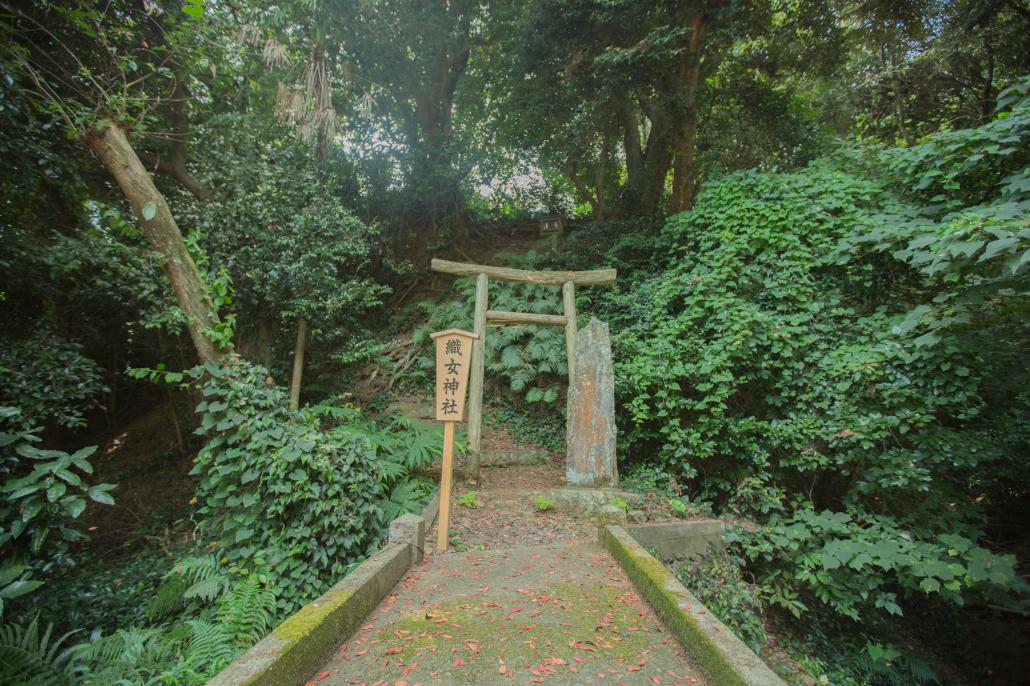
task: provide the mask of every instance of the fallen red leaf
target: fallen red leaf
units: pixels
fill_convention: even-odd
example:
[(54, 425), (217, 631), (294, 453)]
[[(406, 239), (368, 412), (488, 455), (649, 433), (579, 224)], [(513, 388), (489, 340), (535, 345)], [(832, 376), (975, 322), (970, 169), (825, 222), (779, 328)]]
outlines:
[(629, 666), (626, 671), (631, 672), (635, 672), (640, 670), (642, 668), (639, 666)]
[(402, 652), (403, 652), (403, 648), (399, 647), (394, 647), (385, 651), (384, 655), (391, 655), (398, 654)]
[(452, 664), (452, 668), (461, 667), (466, 665), (465, 661), (462, 658), (458, 657), (460, 658), (456, 658)]
[(322, 671), (318, 676), (316, 680), (320, 682), (321, 681), (330, 676), (333, 673), (330, 671)]
[(355, 653), (355, 657), (359, 657), (364, 655), (368, 653), (370, 649), (371, 648), (365, 648), (365, 649), (357, 653)]

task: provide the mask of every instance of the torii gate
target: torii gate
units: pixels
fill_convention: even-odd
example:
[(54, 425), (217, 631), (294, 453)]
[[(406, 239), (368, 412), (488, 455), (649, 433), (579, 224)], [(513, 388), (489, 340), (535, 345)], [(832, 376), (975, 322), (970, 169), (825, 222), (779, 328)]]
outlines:
[[(476, 277), (476, 288), (474, 314), (474, 333), (478, 334), (477, 344), (473, 346), (467, 426), (469, 453), (467, 475), (474, 483), (479, 481), (481, 454), (482, 418), (482, 401), (484, 381), (485, 347), (488, 327), (532, 324), (562, 326), (565, 331), (568, 371), (571, 383), (574, 367), (575, 343), (577, 329), (575, 291), (575, 286), (604, 285), (615, 281), (617, 273), (613, 268), (585, 271), (535, 271), (432, 259), (431, 266), (433, 271), (460, 276)], [(563, 314), (557, 315), (488, 310), (488, 286), (490, 278), (512, 282), (562, 286)]]

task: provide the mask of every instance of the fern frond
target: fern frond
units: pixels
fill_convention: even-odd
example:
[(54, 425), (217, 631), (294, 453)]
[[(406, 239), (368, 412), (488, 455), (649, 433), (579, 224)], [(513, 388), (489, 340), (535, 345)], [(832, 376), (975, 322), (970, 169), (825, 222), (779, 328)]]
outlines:
[(225, 627), (203, 620), (196, 619), (185, 622), (190, 628), (190, 637), (189, 644), (184, 656), (187, 663), (199, 671), (212, 671), (231, 661), (236, 651), (232, 644), (231, 638)]
[(194, 599), (209, 603), (221, 596), (231, 585), (231, 580), (223, 567), (214, 555), (208, 556), (191, 556), (179, 561), (165, 576), (166, 582), (159, 590), (151, 606), (151, 612), (156, 613), (160, 611), (169, 612), (184, 601)]
[(34, 618), (27, 626), (16, 624), (0, 625), (0, 683), (10, 686), (45, 684), (63, 685), (77, 683), (84, 671), (81, 646), (63, 647), (71, 632), (51, 641), (52, 624), (40, 635), (38, 618)]
[(274, 592), (267, 586), (253, 579), (239, 581), (233, 585), (232, 589), (219, 600), (218, 615), (220, 621), (232, 640), (243, 645), (247, 645), (260, 639), (269, 631), (273, 623), (276, 600)]

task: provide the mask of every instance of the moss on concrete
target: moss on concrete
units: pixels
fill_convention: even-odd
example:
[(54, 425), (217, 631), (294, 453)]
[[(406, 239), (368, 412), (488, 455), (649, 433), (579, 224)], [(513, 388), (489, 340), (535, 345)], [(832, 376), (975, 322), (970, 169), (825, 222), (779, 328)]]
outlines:
[[(745, 678), (726, 655), (726, 648), (717, 645), (711, 633), (696, 619), (679, 607), (683, 599), (672, 588), (683, 588), (675, 576), (659, 561), (634, 542), (630, 544), (621, 537), (629, 538), (628, 533), (613, 527), (605, 526), (600, 528), (599, 537), (601, 542), (617, 560), (630, 579), (688, 651), (690, 655), (713, 682), (722, 686), (750, 686), (784, 684), (781, 680), (770, 672), (771, 679), (762, 674), (752, 677)], [(704, 611), (703, 604), (693, 598), (690, 603), (695, 612)], [(754, 654), (744, 656), (748, 661)], [(740, 647), (744, 650), (748, 650), (741, 642)], [(616, 532), (622, 531), (622, 537)]]
[(235, 662), (209, 682), (207, 686), (281, 686), (285, 684), (300, 683), (330, 654), (339, 642), (361, 624), (407, 569), (410, 558), (408, 545), (391, 546), (365, 561), (329, 591), (291, 616)]
[(273, 631), (273, 635), (285, 641), (298, 641), (307, 637), (332, 614), (341, 608), (355, 593), (355, 589), (341, 589), (320, 598), (318, 602), (307, 605), (286, 620)]

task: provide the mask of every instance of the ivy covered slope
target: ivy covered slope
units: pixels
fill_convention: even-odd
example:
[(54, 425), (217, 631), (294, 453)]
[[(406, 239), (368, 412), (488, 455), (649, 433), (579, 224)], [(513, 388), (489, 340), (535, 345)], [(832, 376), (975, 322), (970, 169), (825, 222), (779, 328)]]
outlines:
[(222, 564), (256, 576), (272, 590), (282, 617), (324, 591), (383, 542), (390, 520), (424, 505), (432, 484), (412, 472), (425, 467), (440, 450), (433, 431), (401, 418), (375, 422), (356, 409), (323, 404), (288, 410), (286, 389), (273, 383), (267, 370), (239, 359), (223, 366), (207, 364), (180, 374), (136, 369), (133, 374), (197, 385), (204, 398), (196, 408), (201, 420), (196, 432), (207, 440), (195, 459), (192, 473), (198, 477), (197, 502), (201, 534), (216, 552)]
[(1000, 521), (1026, 497), (1030, 394), (1025, 362), (1030, 286), (1029, 81), (1002, 94), (996, 119), (980, 128), (942, 133), (913, 148), (846, 150), (791, 173), (738, 172), (704, 186), (695, 209), (670, 218), (660, 239), (675, 246), (667, 265), (609, 302), (616, 342), (617, 387), (625, 419), (620, 440), (632, 459), (652, 459), (693, 482), (696, 494), (766, 525), (741, 540), (771, 600), (798, 615), (820, 604), (850, 618), (868, 620), (901, 613), (906, 598), (935, 597), (955, 603), (1025, 590), (1012, 556), (995, 554), (977, 543), (986, 521)]

